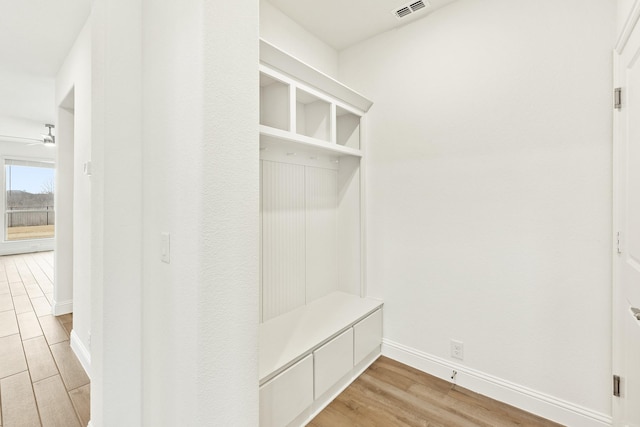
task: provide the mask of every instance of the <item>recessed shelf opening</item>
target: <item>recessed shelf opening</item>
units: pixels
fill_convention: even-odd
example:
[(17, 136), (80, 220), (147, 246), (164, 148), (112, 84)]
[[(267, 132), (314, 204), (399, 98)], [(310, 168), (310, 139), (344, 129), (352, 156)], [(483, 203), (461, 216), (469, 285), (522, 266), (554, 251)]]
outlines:
[(336, 140), (337, 144), (355, 149), (360, 149), (360, 123), (361, 117), (346, 110), (340, 107), (336, 107), (336, 133), (337, 131)]
[(290, 131), (290, 103), (289, 96), (290, 86), (285, 83), (263, 73), (260, 73), (260, 124), (287, 131)]
[(296, 94), (296, 125), (298, 134), (325, 141), (331, 141), (331, 104), (303, 90), (297, 89)]

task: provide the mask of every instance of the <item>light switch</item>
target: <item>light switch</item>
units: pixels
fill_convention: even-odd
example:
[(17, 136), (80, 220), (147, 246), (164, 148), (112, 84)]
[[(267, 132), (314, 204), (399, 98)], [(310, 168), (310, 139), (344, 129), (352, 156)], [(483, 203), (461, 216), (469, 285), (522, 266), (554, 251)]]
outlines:
[(161, 235), (161, 261), (168, 264), (170, 263), (170, 234), (166, 232), (162, 232)]

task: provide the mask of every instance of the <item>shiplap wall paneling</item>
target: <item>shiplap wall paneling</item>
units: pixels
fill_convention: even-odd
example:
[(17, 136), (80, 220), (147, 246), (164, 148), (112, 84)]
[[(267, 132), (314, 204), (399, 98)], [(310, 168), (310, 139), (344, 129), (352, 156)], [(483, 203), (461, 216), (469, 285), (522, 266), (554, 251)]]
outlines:
[(304, 166), (266, 161), (262, 161), (262, 259), (263, 269), (262, 276), (263, 322), (293, 309), (305, 305), (305, 230), (306, 226), (305, 203), (305, 175)]
[(362, 266), (361, 235), (361, 186), (360, 159), (344, 155), (340, 160), (340, 167), (338, 171), (338, 229), (339, 243), (337, 247), (338, 255), (338, 290), (356, 295), (361, 295)]
[(338, 245), (337, 226), (337, 170), (312, 167), (306, 167), (306, 272), (307, 304), (336, 290), (338, 281), (338, 256), (337, 249)]

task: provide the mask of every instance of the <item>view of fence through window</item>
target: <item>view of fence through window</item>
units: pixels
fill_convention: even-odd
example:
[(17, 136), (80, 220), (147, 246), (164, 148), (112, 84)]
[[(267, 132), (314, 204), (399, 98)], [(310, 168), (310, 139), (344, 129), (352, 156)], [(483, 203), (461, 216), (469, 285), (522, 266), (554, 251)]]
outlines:
[(55, 170), (53, 163), (33, 161), (6, 159), (5, 164), (6, 209), (5, 216), (5, 240), (9, 241), (50, 238), (54, 238), (55, 226), (54, 197)]

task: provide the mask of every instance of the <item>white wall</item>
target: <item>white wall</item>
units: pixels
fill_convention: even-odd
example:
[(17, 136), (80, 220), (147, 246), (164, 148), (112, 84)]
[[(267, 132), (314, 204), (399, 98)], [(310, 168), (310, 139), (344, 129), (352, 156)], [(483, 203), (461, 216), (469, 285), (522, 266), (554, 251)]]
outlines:
[(54, 106), (53, 102), (55, 89), (55, 79), (51, 77), (31, 75), (6, 69), (0, 66), (0, 117), (7, 117), (18, 118), (35, 121), (43, 123), (53, 123), (55, 116)]
[[(464, 360), (458, 382), (464, 385), (468, 372), (507, 382), (507, 400), (519, 390), (561, 403), (574, 425), (607, 420), (611, 412), (611, 276), (610, 253), (611, 225), (611, 50), (614, 42), (615, 4), (607, 0), (595, 0), (586, 5), (579, 0), (529, 2), (506, 0), (461, 0), (421, 20), (363, 42), (340, 53), (340, 80), (374, 100), (368, 119), (369, 124), (367, 157), (368, 293), (385, 299), (384, 334), (387, 341), (417, 351), (418, 358), (451, 366), (450, 339), (464, 341)], [(542, 403), (540, 411), (547, 416), (558, 415)]]
[[(43, 122), (21, 118), (0, 115), (0, 172), (0, 188), (4, 189), (0, 193), (0, 239), (0, 255), (52, 250), (54, 246), (54, 239), (43, 239), (23, 241), (4, 241), (4, 235), (6, 215), (4, 214), (6, 199), (3, 192), (6, 187), (4, 167), (4, 159), (9, 158), (43, 160), (55, 160), (55, 148), (41, 144), (30, 145), (31, 141), (22, 142), (18, 139), (6, 138), (1, 135), (40, 139), (42, 134), (47, 132)], [(46, 100), (42, 100), (46, 105), (53, 104), (53, 98)], [(8, 81), (7, 86), (12, 82)]]
[(337, 51), (298, 24), (266, 0), (260, 0), (260, 37), (322, 72), (335, 78), (338, 70), (338, 55)]
[(620, 34), (631, 17), (631, 12), (638, 0), (616, 0), (617, 10), (617, 34)]
[[(249, 426), (258, 424), (257, 326), (258, 322), (258, 72), (258, 3), (253, 1), (213, 2), (198, 0), (175, 0), (162, 2), (143, 0), (143, 7), (143, 176), (143, 203), (144, 217), (143, 240), (143, 426), (203, 425)], [(170, 232), (170, 264), (161, 262), (161, 235)]]
[(112, 426), (137, 427), (142, 425), (142, 335), (141, 330), (142, 282), (142, 157), (141, 78), (141, 0), (95, 0), (91, 18), (91, 158), (93, 169), (91, 180), (91, 419), (93, 427)]
[[(56, 192), (57, 228), (54, 302), (53, 306), (55, 314), (59, 315), (73, 310), (74, 320), (72, 339), (72, 346), (85, 367), (90, 373), (91, 289), (91, 218), (90, 214), (91, 198), (91, 179), (83, 174), (83, 163), (91, 160), (91, 29), (89, 21), (83, 28), (57, 74), (55, 105), (58, 110), (58, 136), (56, 140), (57, 160)], [(70, 104), (64, 104), (72, 100)]]

